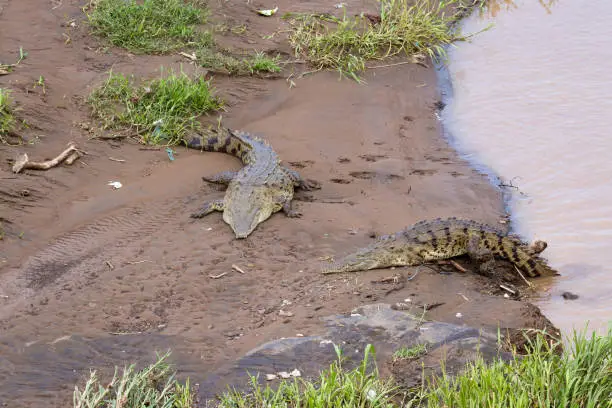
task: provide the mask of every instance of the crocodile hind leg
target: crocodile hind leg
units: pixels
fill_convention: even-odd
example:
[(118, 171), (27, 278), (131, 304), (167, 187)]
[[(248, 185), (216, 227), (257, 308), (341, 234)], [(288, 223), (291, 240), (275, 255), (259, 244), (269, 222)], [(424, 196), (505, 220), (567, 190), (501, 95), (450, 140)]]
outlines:
[(316, 181), (302, 178), (300, 174), (295, 170), (284, 167), (282, 168), (292, 181), (294, 186), (301, 189), (306, 191), (310, 190), (319, 189), (321, 188), (320, 183)]
[(475, 236), (471, 236), (468, 241), (467, 248), (467, 253), (470, 258), (476, 261), (479, 265), (479, 269), (480, 273), (487, 275), (491, 273), (491, 272), (495, 266), (495, 260), (493, 252), (490, 250), (479, 247), (480, 238)]
[(205, 181), (216, 184), (228, 185), (235, 176), (236, 178), (237, 172), (233, 171), (226, 171), (210, 176), (205, 176), (201, 178)]
[(191, 218), (201, 218), (215, 211), (224, 212), (224, 204), (223, 200), (215, 200), (206, 203), (198, 212), (191, 214)]

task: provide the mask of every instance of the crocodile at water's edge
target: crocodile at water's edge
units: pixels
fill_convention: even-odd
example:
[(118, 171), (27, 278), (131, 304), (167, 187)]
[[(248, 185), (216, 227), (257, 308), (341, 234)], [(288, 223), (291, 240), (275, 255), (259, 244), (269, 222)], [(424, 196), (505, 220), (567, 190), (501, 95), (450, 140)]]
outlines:
[(200, 218), (215, 211), (223, 211), (223, 219), (234, 231), (236, 238), (245, 238), (261, 223), (270, 217), (273, 213), (283, 210), (288, 217), (298, 217), (302, 214), (290, 207), (295, 188), (310, 189), (319, 188), (318, 183), (304, 180), (296, 171), (282, 166), (276, 153), (268, 143), (260, 138), (245, 132), (225, 128), (190, 135), (186, 141), (187, 147), (208, 151), (229, 153), (240, 159), (245, 166), (236, 172), (226, 171), (203, 179), (208, 182), (227, 185), (227, 189), (223, 199), (208, 202), (198, 211), (192, 214), (191, 218)]
[(509, 235), (491, 226), (473, 221), (454, 218), (427, 220), (419, 222), (395, 234), (381, 237), (369, 246), (347, 256), (331, 265), (322, 268), (322, 273), (355, 272), (397, 266), (413, 266), (436, 260), (447, 259), (466, 254), (481, 262), (481, 271), (491, 266), (495, 257), (510, 261), (519, 269), (527, 273), (530, 277), (559, 275), (539, 255), (548, 245), (542, 241), (535, 241), (532, 246), (513, 235)]

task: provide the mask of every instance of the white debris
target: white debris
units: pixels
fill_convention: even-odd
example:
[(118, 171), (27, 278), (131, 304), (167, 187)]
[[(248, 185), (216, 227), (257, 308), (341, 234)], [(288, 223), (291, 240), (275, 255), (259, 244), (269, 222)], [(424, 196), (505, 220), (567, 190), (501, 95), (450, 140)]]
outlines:
[(271, 16), (275, 14), (278, 10), (278, 7), (273, 8), (275, 9), (257, 10), (258, 15), (259, 14), (265, 16)]
[(463, 317), (462, 316), (462, 313), (458, 312), (457, 314), (456, 312), (456, 317), (459, 318)]
[(266, 374), (266, 379), (267, 381), (271, 381), (278, 378), (276, 374)]
[(370, 401), (374, 401), (376, 399), (377, 395), (376, 391), (373, 389), (369, 389), (367, 393), (367, 399)]
[(110, 186), (114, 188), (114, 189), (118, 189), (122, 187), (122, 183), (118, 181), (109, 181), (108, 184)]

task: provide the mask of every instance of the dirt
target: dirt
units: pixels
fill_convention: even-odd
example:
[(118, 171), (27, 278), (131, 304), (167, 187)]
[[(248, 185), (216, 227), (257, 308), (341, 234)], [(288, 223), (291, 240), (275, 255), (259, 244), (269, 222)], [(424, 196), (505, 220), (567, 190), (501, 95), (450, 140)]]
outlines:
[[(296, 206), (304, 215), (294, 220), (279, 213), (264, 223), (246, 240), (236, 240), (218, 213), (196, 221), (188, 215), (209, 199), (222, 197), (223, 191), (202, 182), (201, 176), (240, 167), (239, 161), (227, 155), (176, 149), (172, 163), (164, 150), (144, 149), (134, 141), (104, 141), (91, 138), (92, 121), (83, 98), (113, 70), (149, 78), (158, 75), (161, 66), (199, 73), (183, 56), (139, 56), (109, 47), (89, 35), (79, 1), (0, 0), (0, 62), (12, 62), (22, 46), (29, 54), (10, 75), (0, 76), (0, 86), (11, 89), (21, 118), (30, 126), (19, 131), (28, 143), (20, 146), (0, 145), (0, 203), (3, 238), (0, 242), (0, 356), (11, 363), (0, 366), (0, 378), (17, 376), (32, 369), (24, 355), (32, 344), (50, 344), (72, 334), (89, 338), (135, 333), (171, 335), (200, 360), (202, 372), (238, 357), (264, 341), (297, 334), (316, 334), (321, 328), (318, 318), (376, 301), (411, 303), (418, 306), (438, 304), (426, 314), (431, 319), (476, 327), (533, 328), (533, 307), (522, 301), (504, 298), (502, 293), (491, 294), (486, 277), (456, 271), (445, 273), (429, 268), (407, 268), (325, 276), (317, 272), (322, 259), (366, 245), (375, 235), (394, 232), (413, 222), (434, 217), (456, 216), (496, 224), (505, 216), (500, 192), (444, 142), (435, 112), (439, 103), (434, 69), (411, 63), (368, 71), (363, 86), (327, 71), (288, 80), (291, 70), (308, 70), (302, 63), (287, 67), (277, 79), (213, 75), (213, 84), (230, 108), (222, 114), (226, 125), (263, 135), (288, 165), (322, 184), (322, 190), (298, 194)], [(290, 50), (282, 35), (261, 39), (286, 25), (277, 17), (267, 18), (256, 15), (251, 9), (270, 5), (229, 1), (211, 3), (212, 17), (231, 26), (245, 24), (246, 34), (217, 34), (223, 45), (286, 53)], [(33, 161), (54, 157), (72, 141), (88, 154), (71, 166), (12, 174), (9, 160), (26, 151)], [(50, 406), (47, 398), (0, 387), (0, 402), (11, 401), (10, 406)], [(280, 11), (334, 11), (327, 3), (277, 1)], [(55, 401), (70, 401), (72, 383), (66, 389), (49, 390)], [(349, 10), (374, 11), (373, 5), (349, 0)], [(114, 190), (107, 182), (120, 181), (124, 187)], [(44, 75), (45, 89), (33, 85)], [(398, 273), (402, 279), (384, 280)], [(231, 269), (237, 264), (245, 273)]]

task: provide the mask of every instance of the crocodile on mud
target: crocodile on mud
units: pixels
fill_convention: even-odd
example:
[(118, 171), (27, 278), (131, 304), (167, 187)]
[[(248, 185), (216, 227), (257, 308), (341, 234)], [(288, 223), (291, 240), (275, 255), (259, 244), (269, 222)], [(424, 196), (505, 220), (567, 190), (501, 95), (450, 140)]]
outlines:
[(486, 271), (493, 266), (495, 257), (508, 260), (530, 277), (559, 275), (538, 255), (548, 246), (545, 241), (536, 241), (530, 245), (514, 235), (509, 235), (491, 226), (474, 221), (454, 218), (426, 220), (416, 223), (395, 234), (381, 237), (369, 246), (347, 256), (331, 265), (322, 267), (323, 274), (361, 271), (398, 266), (414, 266), (437, 260), (447, 259), (467, 254), (473, 259), (479, 261), (481, 271)]
[(320, 188), (317, 182), (304, 180), (297, 172), (281, 165), (280, 160), (270, 145), (262, 139), (246, 132), (224, 128), (208, 131), (204, 134), (193, 134), (186, 138), (186, 144), (190, 148), (208, 151), (229, 153), (240, 159), (245, 166), (236, 172), (227, 171), (208, 177), (203, 177), (204, 181), (228, 186), (223, 199), (208, 202), (198, 211), (190, 215), (194, 218), (201, 218), (215, 211), (223, 212), (223, 219), (232, 229), (238, 239), (245, 238), (261, 223), (267, 219), (274, 213), (282, 210), (289, 217), (300, 217), (301, 213), (291, 208), (295, 187), (307, 190)]

